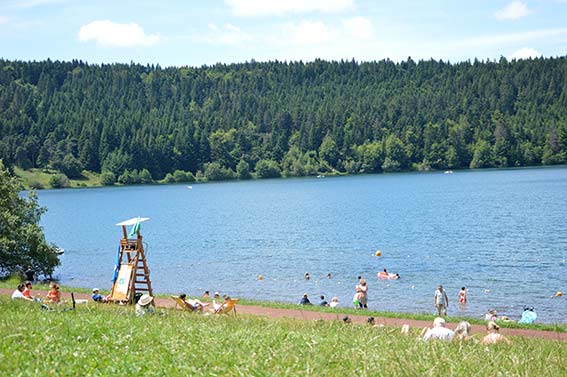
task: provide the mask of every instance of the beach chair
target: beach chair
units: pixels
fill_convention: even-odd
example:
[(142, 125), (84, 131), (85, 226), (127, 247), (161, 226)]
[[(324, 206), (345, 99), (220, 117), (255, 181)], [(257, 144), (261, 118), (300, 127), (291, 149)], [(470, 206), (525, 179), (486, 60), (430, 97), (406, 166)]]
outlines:
[(175, 301), (176, 305), (176, 309), (178, 306), (183, 310), (193, 312), (197, 310), (191, 305), (187, 302), (178, 296), (171, 296), (171, 298)]
[(214, 309), (213, 314), (228, 314), (232, 311), (235, 316), (236, 316), (236, 307), (238, 300), (239, 299), (228, 299), (219, 307), (215, 310)]

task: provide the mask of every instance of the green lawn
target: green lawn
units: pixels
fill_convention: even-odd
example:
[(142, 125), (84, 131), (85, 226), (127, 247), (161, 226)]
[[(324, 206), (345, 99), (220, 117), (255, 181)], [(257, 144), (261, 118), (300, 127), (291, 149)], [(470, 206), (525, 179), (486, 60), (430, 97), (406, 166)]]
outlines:
[[(432, 322), (435, 316), (430, 314), (391, 312), (370, 311), (362, 311), (347, 307), (331, 308), (314, 305), (312, 306), (302, 306), (301, 309), (311, 311), (370, 316), (392, 318), (401, 318), (421, 320)], [(505, 322), (499, 321), (500, 327), (534, 329), (548, 331), (567, 332), (567, 323), (551, 324), (538, 323), (534, 324), (519, 324), (515, 322)], [(275, 308), (294, 309), (298, 309), (298, 304), (250, 300), (242, 297), (239, 302), (242, 305), (249, 305)], [(0, 280), (0, 288), (7, 288), (14, 289), (21, 282), (20, 278), (15, 276)], [(486, 321), (479, 318), (457, 317), (448, 317), (447, 322), (456, 323), (465, 320), (473, 324), (485, 325)], [(61, 292), (70, 292), (91, 293), (91, 289), (63, 286), (61, 286)], [(49, 284), (47, 282), (34, 284), (34, 290), (39, 291), (45, 291), (49, 290)], [(170, 294), (157, 294), (154, 296), (169, 298)], [(102, 290), (101, 294), (108, 294), (108, 291)]]
[[(15, 166), (14, 171), (15, 175), (20, 178), (25, 189), (29, 189), (33, 187), (38, 187), (38, 185), (43, 188), (47, 189), (51, 188), (50, 180), (53, 175), (57, 173), (56, 171), (51, 171), (39, 169), (34, 169), (24, 170)], [(83, 178), (79, 179), (70, 179), (70, 187), (88, 187), (101, 186), (100, 175), (92, 172), (84, 171), (82, 172)]]
[(42, 311), (37, 304), (0, 297), (0, 374), (5, 375), (164, 375), (338, 375), (404, 376), (443, 375), (481, 376), (508, 375), (566, 376), (567, 343), (538, 339), (512, 338), (512, 345), (481, 346), (477, 341), (482, 334), (475, 335), (476, 340), (465, 343), (426, 343), (418, 339), (416, 332), (406, 336), (400, 334), (398, 328), (375, 328), (365, 325), (344, 324), (340, 322), (275, 319), (246, 316), (206, 316), (161, 309), (159, 315), (138, 318), (133, 315), (132, 307), (97, 304), (79, 305), (75, 311)]

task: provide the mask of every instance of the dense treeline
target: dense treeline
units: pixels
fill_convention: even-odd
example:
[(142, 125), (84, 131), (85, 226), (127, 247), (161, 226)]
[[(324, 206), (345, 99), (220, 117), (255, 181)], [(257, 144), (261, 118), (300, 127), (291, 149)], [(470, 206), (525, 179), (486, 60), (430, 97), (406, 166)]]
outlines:
[(57, 169), (72, 177), (80, 176), (82, 169), (103, 173), (103, 181), (111, 185), (116, 179), (123, 183), (148, 182), (165, 177), (170, 180), (248, 178), (253, 175), (260, 177), (299, 176), (330, 172), (371, 173), (384, 171), (500, 167), (566, 163), (567, 159), (567, 57), (515, 61), (446, 63), (442, 61), (367, 62), (273, 62), (174, 68), (129, 64), (91, 65), (80, 61), (64, 62), (55, 61), (29, 62), (0, 60), (0, 157), (8, 165)]

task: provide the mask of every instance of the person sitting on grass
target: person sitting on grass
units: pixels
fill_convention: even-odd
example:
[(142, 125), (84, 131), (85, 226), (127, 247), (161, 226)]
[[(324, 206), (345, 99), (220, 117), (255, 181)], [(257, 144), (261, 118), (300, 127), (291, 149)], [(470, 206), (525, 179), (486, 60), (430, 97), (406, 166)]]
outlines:
[(25, 283), (25, 287), (23, 292), (22, 292), (25, 297), (31, 300), (33, 300), (33, 298), (31, 295), (31, 289), (33, 288), (32, 283), (31, 281), (26, 281)]
[(51, 284), (50, 282), (50, 289), (47, 295), (46, 300), (50, 303), (59, 303), (61, 298), (58, 284), (52, 282)]
[(308, 298), (308, 296), (306, 292), (301, 299), (299, 303), (299, 305), (312, 305), (312, 304)]
[(99, 288), (93, 288), (92, 293), (92, 299), (97, 302), (105, 303), (108, 302), (108, 298), (104, 296), (101, 295), (99, 291)]
[(25, 284), (20, 284), (16, 287), (18, 288), (13, 292), (11, 297), (13, 300), (18, 299), (22, 299), (30, 301), (32, 301), (32, 299), (25, 296), (23, 293), (25, 289)]
[(339, 302), (338, 297), (337, 298), (336, 296), (331, 299), (331, 303), (328, 305), (332, 308), (335, 308), (339, 306)]
[(493, 321), (490, 321), (487, 325), (487, 334), (481, 342), (481, 344), (488, 345), (492, 344), (503, 343), (509, 344), (512, 342), (505, 337), (499, 333), (500, 326)]
[(433, 323), (433, 328), (429, 329), (427, 328), (421, 333), (425, 332), (422, 339), (426, 341), (436, 339), (443, 341), (451, 341), (455, 334), (453, 331), (445, 327), (445, 320), (440, 317), (436, 317)]
[(463, 321), (459, 323), (455, 329), (455, 340), (462, 341), (467, 341), (471, 339), (470, 333), (471, 331), (471, 327), (470, 323), (466, 321)]
[(143, 294), (139, 299), (137, 303), (136, 302), (135, 312), (137, 316), (143, 316), (147, 314), (155, 314), (155, 306), (151, 305), (154, 298), (148, 294)]
[(320, 296), (321, 302), (320, 301), (319, 306), (329, 306), (328, 302), (325, 299), (324, 295), (322, 295)]
[(197, 310), (202, 311), (205, 307), (209, 305), (208, 303), (204, 303), (197, 299), (193, 299), (187, 298), (186, 294), (183, 293), (179, 295), (179, 299), (180, 298), (187, 303), (192, 306), (194, 310)]

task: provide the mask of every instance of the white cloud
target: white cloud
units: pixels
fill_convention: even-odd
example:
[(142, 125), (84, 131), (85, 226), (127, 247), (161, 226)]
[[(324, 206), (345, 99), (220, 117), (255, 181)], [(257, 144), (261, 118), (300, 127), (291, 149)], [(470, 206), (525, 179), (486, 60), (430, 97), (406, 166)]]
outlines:
[(282, 15), (288, 13), (301, 13), (316, 12), (333, 13), (347, 10), (353, 7), (354, 0), (225, 0), (225, 4), (231, 8), (233, 13), (238, 16), (255, 16)]
[(209, 32), (207, 36), (194, 38), (198, 41), (204, 42), (215, 45), (238, 46), (245, 42), (254, 39), (250, 35), (244, 32), (238, 27), (229, 23), (226, 24), (220, 27), (213, 23), (208, 24)]
[(541, 57), (542, 55), (540, 52), (534, 49), (525, 47), (514, 52), (509, 58), (518, 60), (523, 59), (533, 58), (537, 57)]
[(110, 47), (123, 47), (150, 46), (159, 42), (160, 38), (158, 34), (146, 35), (142, 27), (135, 23), (120, 24), (107, 20), (97, 20), (81, 27), (78, 33), (78, 37), (79, 41), (84, 42), (94, 41), (101, 46)]
[(494, 15), (498, 20), (515, 20), (524, 17), (530, 13), (526, 3), (519, 1), (513, 1), (503, 8), (495, 12)]
[(8, 17), (2, 16), (0, 16), (0, 25), (8, 23), (8, 19), (9, 21)]
[(357, 39), (369, 39), (373, 37), (374, 31), (373, 26), (370, 20), (366, 18), (358, 16), (351, 18), (342, 20), (342, 25), (346, 32), (351, 36)]

